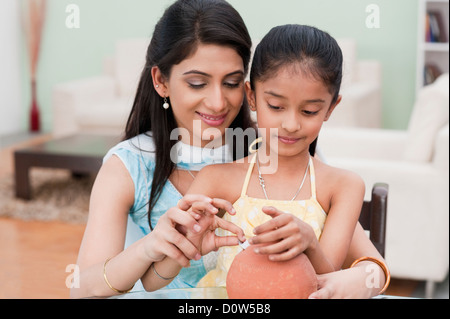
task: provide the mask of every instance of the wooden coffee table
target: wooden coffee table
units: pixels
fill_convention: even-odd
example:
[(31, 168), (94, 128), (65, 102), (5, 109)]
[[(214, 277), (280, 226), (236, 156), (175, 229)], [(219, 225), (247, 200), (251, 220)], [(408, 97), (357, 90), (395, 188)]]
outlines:
[(67, 169), (76, 174), (97, 174), (102, 164), (102, 160), (110, 148), (120, 142), (120, 138), (116, 136), (79, 134), (77, 135), (52, 140), (27, 148), (14, 151), (15, 176), (16, 197), (24, 199), (31, 199), (31, 191), (29, 171), (31, 167), (38, 167)]

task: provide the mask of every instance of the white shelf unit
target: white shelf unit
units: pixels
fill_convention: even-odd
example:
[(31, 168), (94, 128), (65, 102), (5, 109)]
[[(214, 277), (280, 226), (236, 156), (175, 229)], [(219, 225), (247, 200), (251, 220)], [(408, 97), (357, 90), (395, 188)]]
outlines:
[[(432, 65), (438, 68), (441, 73), (449, 72), (449, 0), (419, 0), (418, 21), (418, 46), (417, 59), (416, 92), (425, 85), (424, 80), (425, 65)], [(442, 19), (442, 24), (444, 35), (445, 33), (446, 42), (426, 42), (426, 25), (427, 21), (426, 16), (428, 12), (439, 12)]]

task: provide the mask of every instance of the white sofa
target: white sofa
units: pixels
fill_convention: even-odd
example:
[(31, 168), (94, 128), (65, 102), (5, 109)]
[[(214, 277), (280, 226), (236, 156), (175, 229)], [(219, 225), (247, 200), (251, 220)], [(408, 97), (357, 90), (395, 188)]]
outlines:
[(53, 135), (57, 137), (73, 134), (81, 131), (86, 132), (108, 134), (122, 134), (133, 103), (140, 75), (145, 64), (145, 56), (150, 39), (142, 39), (126, 39), (117, 42), (114, 56), (105, 58), (103, 75), (59, 84), (54, 87), (52, 93), (53, 125)]
[(423, 88), (419, 93), (410, 120), (408, 130), (403, 131), (356, 128), (336, 128), (324, 127), (319, 137), (318, 145), (325, 159), (332, 165), (348, 169), (359, 173), (365, 181), (367, 191), (375, 182), (384, 182), (389, 184), (388, 208), (387, 213), (386, 259), (394, 277), (427, 281), (427, 295), (432, 295), (433, 283), (443, 281), (448, 273), (449, 261), (449, 87), (448, 74), (444, 74), (434, 84)]
[[(119, 133), (123, 131), (134, 97), (141, 72), (145, 62), (145, 55), (150, 39), (125, 39), (117, 42), (114, 56), (106, 58), (103, 75), (69, 82), (56, 85), (53, 89), (52, 95), (53, 123), (53, 134), (58, 137), (78, 132)], [(344, 55), (344, 75), (342, 89), (343, 100), (328, 125), (333, 126), (381, 127), (381, 67), (378, 61), (358, 60), (355, 39), (339, 39), (338, 41)]]
[(344, 60), (341, 90), (342, 100), (327, 123), (328, 127), (357, 127), (382, 128), (382, 92), (381, 88), (382, 82), (382, 70), (381, 63), (376, 60), (360, 60), (357, 56), (357, 44), (355, 40), (350, 38), (339, 38), (337, 41), (342, 51)]

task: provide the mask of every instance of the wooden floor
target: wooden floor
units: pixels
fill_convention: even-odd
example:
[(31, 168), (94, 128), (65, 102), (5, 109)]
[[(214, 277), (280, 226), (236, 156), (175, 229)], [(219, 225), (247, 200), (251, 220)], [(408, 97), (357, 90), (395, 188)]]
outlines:
[(66, 278), (73, 273), (73, 268), (67, 268), (70, 264), (75, 264), (85, 225), (70, 225), (57, 222), (27, 222), (11, 219), (0, 219), (0, 299), (7, 298), (69, 298), (69, 290), (66, 285)]
[[(69, 290), (66, 285), (66, 280), (72, 273), (70, 268), (66, 271), (67, 266), (75, 264), (85, 225), (66, 224), (58, 222), (30, 222), (5, 218), (0, 218), (0, 299), (33, 299), (37, 298), (54, 299), (69, 298)], [(414, 291), (418, 283), (414, 281), (394, 280), (386, 294), (408, 296)], [(26, 144), (22, 144), (0, 150), (0, 175), (12, 172), (12, 152), (15, 147), (21, 147)], [(27, 143), (36, 143), (49, 137), (38, 137)]]
[[(75, 264), (85, 225), (67, 224), (59, 222), (31, 222), (6, 218), (0, 218), (0, 299), (7, 298), (11, 299), (22, 298), (26, 299), (43, 298), (60, 299), (69, 297), (69, 290), (66, 285), (66, 278), (74, 272), (69, 267), (66, 273), (67, 266)], [(44, 134), (33, 135), (28, 137), (21, 134), (16, 138), (12, 137), (7, 139), (8, 143), (0, 148), (0, 177), (13, 173), (13, 151), (18, 148), (27, 147), (50, 139), (52, 135)]]

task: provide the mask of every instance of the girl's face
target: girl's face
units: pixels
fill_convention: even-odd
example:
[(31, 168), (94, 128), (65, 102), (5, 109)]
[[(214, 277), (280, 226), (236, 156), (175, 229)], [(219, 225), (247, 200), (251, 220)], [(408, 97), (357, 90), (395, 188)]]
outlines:
[[(338, 101), (331, 106), (331, 102), (333, 97), (326, 86), (321, 82), (306, 74), (297, 67), (293, 65), (281, 68), (275, 76), (264, 81), (255, 83), (255, 91), (251, 90), (249, 82), (245, 83), (250, 106), (252, 110), (257, 111), (257, 124), (265, 141), (273, 152), (281, 156), (292, 156), (309, 150), (309, 145), (317, 138), (323, 122), (327, 120), (336, 106), (340, 101), (340, 95)], [(279, 149), (273, 149), (276, 144)]]
[[(184, 129), (184, 134), (180, 134), (181, 140), (188, 144), (199, 146), (212, 146), (212, 144), (223, 144), (225, 129), (229, 127), (239, 112), (244, 100), (244, 69), (243, 60), (234, 49), (224, 46), (205, 44), (200, 44), (194, 54), (173, 67), (169, 79), (164, 79), (157, 68), (153, 69), (156, 89), (162, 97), (170, 97), (170, 105), (179, 128)], [(209, 143), (214, 140), (220, 143)]]

